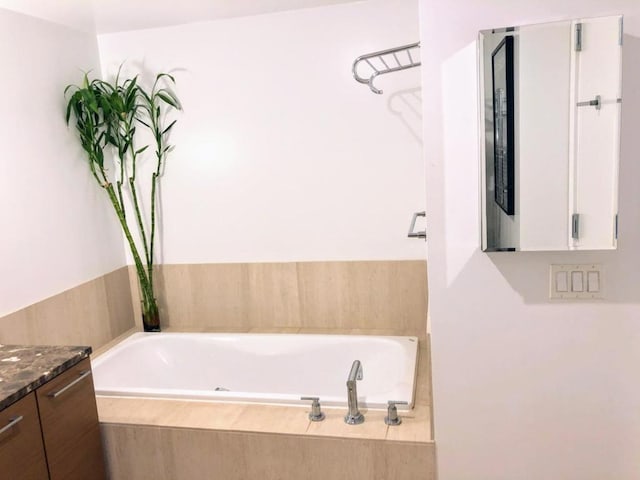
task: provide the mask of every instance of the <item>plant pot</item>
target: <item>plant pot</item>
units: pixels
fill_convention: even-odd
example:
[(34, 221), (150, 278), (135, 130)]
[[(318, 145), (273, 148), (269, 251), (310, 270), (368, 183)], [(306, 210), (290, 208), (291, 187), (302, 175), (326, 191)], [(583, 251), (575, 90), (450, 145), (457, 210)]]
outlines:
[(157, 309), (153, 310), (155, 311), (149, 312), (143, 312), (142, 316), (144, 332), (161, 332), (159, 317), (159, 313)]

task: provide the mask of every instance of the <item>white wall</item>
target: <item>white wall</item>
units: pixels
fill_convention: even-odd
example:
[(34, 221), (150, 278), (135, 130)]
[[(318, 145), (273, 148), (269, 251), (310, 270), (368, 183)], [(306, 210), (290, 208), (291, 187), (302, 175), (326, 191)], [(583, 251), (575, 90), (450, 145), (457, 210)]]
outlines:
[(0, 10), (0, 56), (3, 66), (0, 82), (3, 94), (0, 128), (3, 152), (0, 158), (0, 286), (0, 316), (14, 311), (120, 267), (124, 264), (124, 252), (115, 218), (90, 174), (72, 130), (67, 127), (64, 119), (65, 105), (63, 90), (67, 84), (82, 81), (82, 70), (99, 67), (99, 58), (95, 36), (4, 10)]
[(174, 72), (184, 109), (171, 140), (177, 147), (169, 160), (162, 186), (164, 223), (162, 261), (166, 263), (321, 260), (398, 259), (425, 258), (424, 242), (405, 238), (412, 213), (424, 209), (424, 167), (421, 142), (420, 69), (380, 77), (377, 82), (386, 92), (377, 96), (351, 77), (351, 63), (362, 54), (419, 40), (417, 1), (370, 1), (148, 30), (102, 35), (98, 38), (104, 71), (113, 74), (121, 62), (127, 61), (125, 68)]
[[(440, 480), (597, 479), (636, 479), (640, 470), (640, 384), (637, 380), (640, 361), (640, 253), (640, 192), (636, 185), (640, 170), (636, 157), (640, 146), (639, 125), (640, 93), (636, 87), (640, 81), (640, 6), (636, 0), (599, 1), (571, 0), (529, 2), (421, 0), (421, 31), (423, 71), (424, 138), (427, 155), (428, 254), (435, 425)], [(483, 254), (479, 249), (478, 126), (475, 41), (478, 29), (615, 13), (625, 13), (624, 94), (620, 175), (620, 236), (617, 252), (545, 253), (540, 252)], [(552, 303), (548, 299), (548, 266), (552, 263), (584, 263), (593, 261), (603, 264), (605, 301)]]

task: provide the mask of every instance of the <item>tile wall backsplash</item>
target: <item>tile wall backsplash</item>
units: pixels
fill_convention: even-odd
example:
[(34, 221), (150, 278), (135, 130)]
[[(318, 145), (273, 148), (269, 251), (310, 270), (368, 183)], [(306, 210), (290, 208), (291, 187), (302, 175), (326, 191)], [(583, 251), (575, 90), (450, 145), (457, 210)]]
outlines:
[(127, 268), (124, 267), (107, 274), (0, 318), (0, 343), (8, 344), (87, 345), (98, 348), (134, 326)]
[[(156, 282), (163, 325), (178, 330), (182, 328), (236, 329), (264, 329), (275, 328), (339, 330), (390, 331), (424, 337), (426, 330), (427, 306), (427, 279), (426, 260), (404, 261), (303, 262), (289, 263), (186, 264), (163, 265), (159, 267)], [(136, 287), (134, 293), (135, 319), (140, 318)], [(131, 285), (136, 286), (135, 272), (130, 266)]]
[[(427, 305), (427, 281), (426, 262), (422, 260), (408, 261), (377, 261), (207, 264), (184, 264), (158, 266), (156, 283), (163, 326), (171, 329), (250, 330), (288, 329), (292, 332), (342, 332), (416, 335), (424, 338), (426, 331)], [(0, 318), (0, 343), (21, 344), (69, 344), (88, 345), (98, 348), (133, 327), (141, 325), (137, 280), (132, 266), (117, 270)]]

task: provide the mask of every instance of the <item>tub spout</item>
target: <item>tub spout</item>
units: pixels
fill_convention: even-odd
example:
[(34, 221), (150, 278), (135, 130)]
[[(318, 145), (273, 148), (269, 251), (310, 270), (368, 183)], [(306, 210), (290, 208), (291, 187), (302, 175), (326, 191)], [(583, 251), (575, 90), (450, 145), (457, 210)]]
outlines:
[(363, 372), (361, 363), (359, 360), (355, 360), (352, 365), (346, 384), (347, 388), (348, 404), (348, 412), (344, 419), (345, 423), (352, 425), (360, 424), (364, 422), (364, 416), (358, 409), (357, 387), (356, 380), (362, 380), (363, 376)]

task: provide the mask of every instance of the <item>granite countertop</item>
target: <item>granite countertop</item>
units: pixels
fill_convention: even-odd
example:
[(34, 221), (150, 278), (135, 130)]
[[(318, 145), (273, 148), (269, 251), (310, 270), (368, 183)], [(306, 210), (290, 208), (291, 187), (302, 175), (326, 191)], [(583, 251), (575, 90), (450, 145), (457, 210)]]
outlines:
[(0, 410), (2, 410), (87, 357), (91, 352), (91, 347), (81, 346), (38, 346), (0, 345)]

